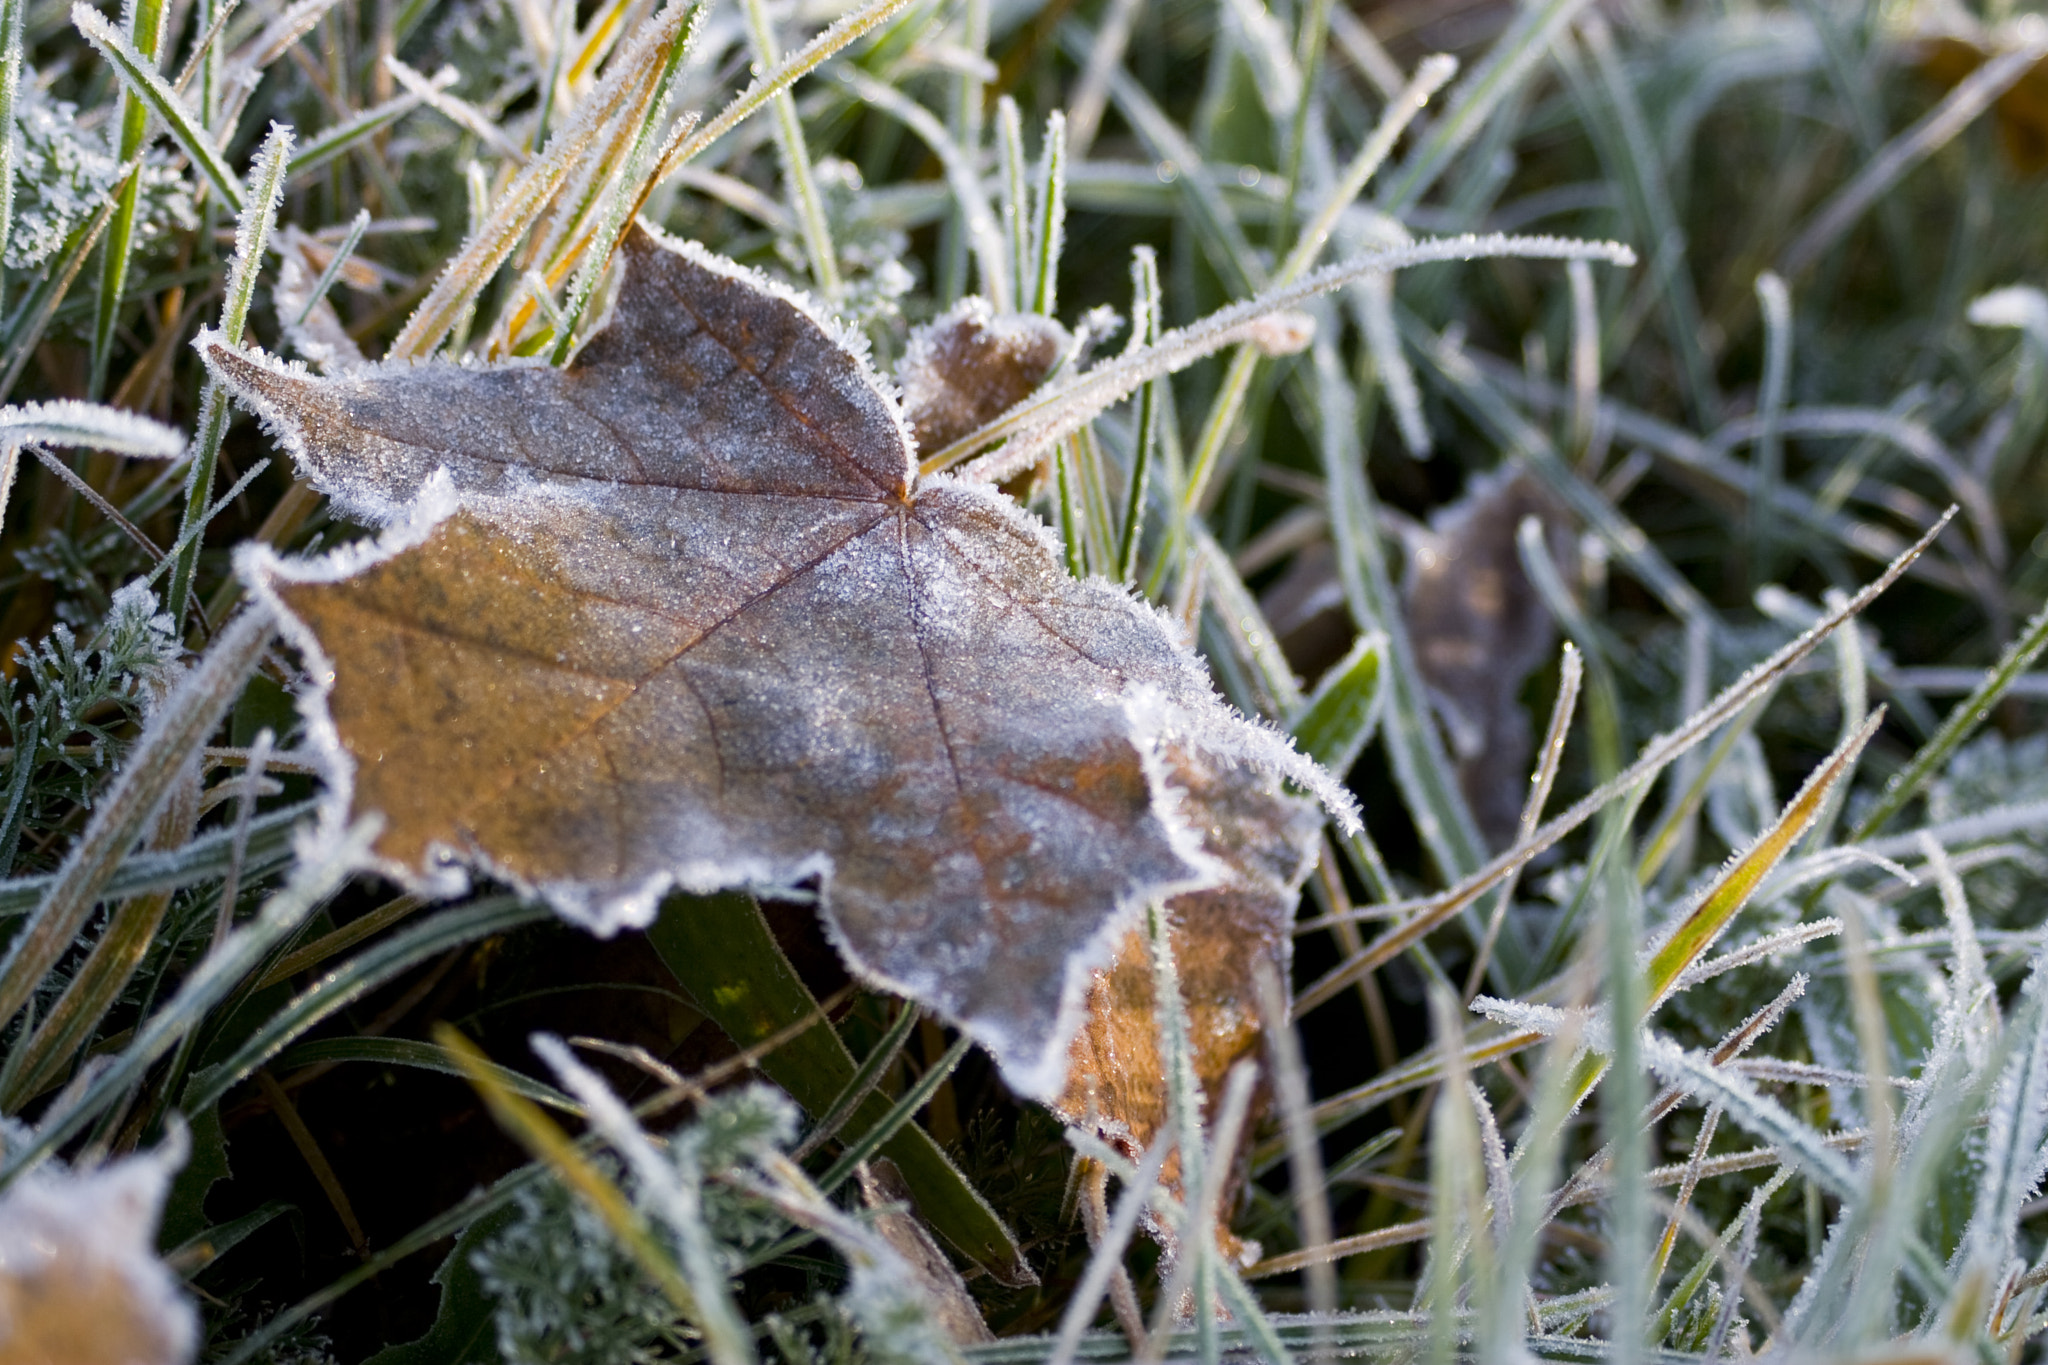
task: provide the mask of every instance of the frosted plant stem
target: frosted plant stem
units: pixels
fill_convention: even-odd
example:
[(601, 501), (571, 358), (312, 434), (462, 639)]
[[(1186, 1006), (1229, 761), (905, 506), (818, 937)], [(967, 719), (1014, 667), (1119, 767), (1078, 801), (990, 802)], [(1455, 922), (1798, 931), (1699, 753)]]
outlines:
[(1755, 287), (1765, 326), (1764, 372), (1758, 411), (1761, 426), (1756, 443), (1753, 463), (1754, 477), (1750, 497), (1750, 540), (1749, 566), (1752, 589), (1761, 587), (1775, 577), (1775, 494), (1783, 478), (1783, 438), (1780, 425), (1786, 401), (1791, 362), (1792, 320), (1790, 293), (1782, 279), (1768, 270), (1757, 277)]
[[(980, 66), (963, 67), (958, 76), (946, 129), (949, 141), (958, 149), (979, 183), (985, 116), (986, 89)], [(968, 201), (956, 200), (941, 231), (938, 290), (939, 306), (948, 306), (965, 292), (967, 244), (977, 228), (967, 215)], [(990, 34), (992, 0), (964, 0), (960, 13), (960, 45), (971, 63), (986, 64)], [(985, 276), (983, 287), (1002, 310), (995, 276)]]
[(1989, 718), (1991, 710), (2048, 646), (2048, 606), (2044, 606), (2029, 622), (1975, 690), (1950, 712), (1937, 731), (1903, 768), (1888, 781), (1880, 797), (1843, 842), (1859, 845), (1869, 840), (1918, 795), (1923, 786), (1945, 766), (1950, 755)]
[(303, 326), (340, 276), (345, 266), (359, 245), (370, 222), (369, 210), (362, 208), (351, 222), (347, 235), (337, 248), (307, 297), (295, 320), (297, 325)]
[[(1518, 828), (1517, 843), (1531, 839), (1539, 825), (1559, 769), (1584, 676), (1584, 655), (1579, 648), (1567, 640), (1561, 652), (1560, 683)], [(1500, 888), (1480, 946), (1467, 975), (1462, 994), (1468, 1005), (1483, 981), (1517, 884), (1518, 874), (1511, 872)]]
[(1544, 56), (1550, 52), (1553, 38), (1586, 6), (1589, 0), (1549, 0), (1523, 9), (1458, 89), (1447, 113), (1431, 128), (1428, 136), (1405, 161), (1380, 201), (1388, 213), (1398, 215), (1413, 206), (1428, 192), (1501, 103), (1521, 88)]
[(1589, 264), (1582, 262), (1568, 262), (1566, 267), (1572, 307), (1572, 318), (1570, 371), (1572, 384), (1570, 435), (1572, 456), (1589, 476), (1596, 476), (1593, 441), (1598, 416), (1601, 369), (1601, 345), (1598, 301)]
[[(786, 85), (776, 91), (771, 100), (777, 144), (783, 164), (784, 176), (799, 224), (814, 285), (827, 301), (836, 300), (844, 290), (835, 250), (793, 95)], [(742, 0), (749, 33), (762, 70), (773, 70), (782, 57), (763, 0)]]
[(115, 780), (96, 805), (91, 819), (58, 872), (53, 886), (0, 958), (0, 1028), (26, 1003), (37, 984), (77, 938), (107, 882), (142, 833), (185, 766), (239, 694), (246, 675), (261, 656), (276, 627), (267, 610), (250, 609), (224, 630), (198, 665), (152, 715)]
[(73, 8), (73, 25), (115, 70), (129, 93), (141, 102), (146, 116), (161, 121), (204, 179), (229, 207), (239, 212), (243, 206), (243, 188), (226, 163), (218, 146), (161, 76), (155, 61), (134, 48), (91, 6), (81, 2)]
[[(574, 346), (579, 325), (633, 213), (651, 188), (650, 176), (664, 144), (660, 130), (667, 119), (675, 85), (695, 36), (694, 28), (671, 47), (666, 65), (656, 79), (656, 90), (627, 155), (622, 172), (606, 196), (584, 246), (557, 327), (551, 362), (557, 365), (566, 363)], [(694, 114), (685, 118), (694, 127)], [(565, 253), (564, 261), (576, 253)]]
[[(1334, 1228), (1319, 1145), (1310, 1113), (1311, 1094), (1308, 1075), (1282, 983), (1270, 964), (1260, 961), (1255, 974), (1258, 1004), (1270, 1059), (1271, 1074), (1289, 1150), (1291, 1185), (1302, 1246), (1324, 1245), (1334, 1240)], [(1338, 1285), (1333, 1265), (1326, 1261), (1304, 1268), (1309, 1311), (1320, 1317), (1337, 1311)]]
[[(127, 166), (120, 186), (111, 202), (113, 214), (103, 252), (99, 295), (94, 323), (88, 396), (98, 398), (105, 389), (114, 333), (125, 288), (141, 188), (140, 155), (148, 128), (149, 111), (134, 92), (124, 85), (116, 116), (119, 133), (117, 158)], [(130, 0), (132, 7), (126, 27), (130, 45), (153, 65), (160, 63), (165, 31), (166, 0)]]
[(1121, 65), (1133, 27), (1145, 0), (1113, 0), (1109, 12), (1089, 39), (1088, 58), (1067, 105), (1066, 116), (1069, 125), (1070, 153), (1077, 160), (1084, 160), (1093, 144), (1108, 104), (1108, 93), (1112, 74)]
[[(1282, 288), (1299, 278), (1321, 252), (1340, 215), (1352, 204), (1384, 162), (1401, 135), (1457, 70), (1457, 60), (1441, 54), (1425, 59), (1399, 98), (1389, 104), (1373, 131), (1348, 164), (1271, 279), (1269, 288)], [(1248, 344), (1237, 351), (1198, 437), (1182, 498), (1187, 510), (1201, 509), (1230, 431), (1244, 403), (1261, 352)]]
[(1634, 859), (1625, 847), (1616, 847), (1602, 871), (1602, 940), (1606, 946), (1607, 1005), (1614, 1023), (1608, 1075), (1599, 1092), (1602, 1122), (1612, 1153), (1609, 1164), (1615, 1179), (1607, 1198), (1612, 1224), (1608, 1233), (1608, 1281), (1614, 1285), (1614, 1309), (1608, 1342), (1608, 1359), (1622, 1365), (1634, 1362), (1649, 1343), (1645, 1340), (1651, 1287), (1645, 1264), (1651, 1253), (1648, 1200), (1642, 1197), (1642, 1178), (1649, 1165), (1649, 1143), (1638, 1118), (1648, 1098), (1638, 1040), (1648, 994), (1635, 956), (1642, 936), (1642, 892), (1634, 877)]
[(1031, 207), (1020, 111), (1014, 99), (1005, 94), (997, 104), (996, 137), (1003, 189), (1002, 220), (1011, 293), (1020, 308), (1028, 307), (1034, 291), (1029, 222)]
[[(1201, 321), (1165, 334), (1156, 344), (1089, 369), (1016, 405), (1002, 416), (928, 457), (921, 466), (922, 473), (935, 473), (1000, 440), (1004, 448), (967, 466), (968, 476), (995, 482), (1033, 463), (1043, 449), (1155, 378), (1172, 373), (1229, 346), (1267, 334), (1271, 318), (1367, 276), (1427, 263), (1511, 256), (1528, 259), (1593, 259), (1624, 266), (1634, 263), (1634, 252), (1619, 243), (1487, 234), (1435, 239), (1364, 253), (1210, 314)], [(1199, 500), (1184, 491), (1182, 502), (1191, 507)]]
[(1027, 303), (1032, 311), (1049, 318), (1056, 315), (1058, 269), (1065, 239), (1067, 128), (1063, 114), (1056, 108), (1047, 118), (1041, 160), (1036, 178), (1031, 243), (1030, 279), (1020, 281), (1020, 306)]
[[(0, 269), (4, 269), (4, 259), (11, 236), (13, 213), (16, 139), (11, 132), (16, 127), (16, 108), (19, 92), (23, 50), (24, 15), (29, 0), (0, 0), (0, 135), (0, 177)], [(4, 512), (4, 490), (0, 490), (0, 512)], [(7, 467), (11, 479), (12, 460)]]
[(1008, 311), (1013, 305), (1003, 234), (985, 194), (971, 153), (961, 148), (936, 116), (892, 87), (853, 68), (834, 73), (859, 100), (899, 120), (933, 152), (946, 175), (953, 204), (964, 219), (968, 250), (973, 254), (982, 289), (997, 312)]
[(716, 116), (701, 125), (663, 160), (661, 173), (654, 178), (657, 184), (677, 168), (693, 159), (765, 105), (774, 95), (818, 67), (831, 56), (897, 15), (911, 0), (872, 0), (839, 19), (807, 44), (754, 81)]
[[(1131, 467), (1116, 559), (1117, 581), (1127, 584), (1135, 581), (1153, 456), (1160, 439), (1160, 385), (1167, 381), (1154, 380), (1140, 388)], [(1158, 341), (1161, 298), (1156, 255), (1148, 245), (1134, 248), (1132, 267), (1133, 294), (1132, 347), (1148, 345)]]
[(681, 0), (671, 0), (615, 61), (599, 84), (555, 133), (544, 153), (527, 164), (499, 198), (485, 224), (470, 236), (394, 339), (387, 354), (392, 358), (421, 358), (433, 352), (476, 299), (495, 272), (544, 213), (598, 141), (608, 122), (647, 81), (658, 48), (666, 59), (666, 45), (683, 41), (683, 25), (692, 8)]
[(1316, 89), (1328, 43), (1331, 0), (1309, 0), (1301, 18), (1294, 57), (1300, 83), (1300, 94), (1283, 151), (1282, 189), (1278, 212), (1273, 224), (1271, 243), (1276, 252), (1284, 245), (1292, 226), (1292, 216), (1318, 99)]
[(1087, 1268), (1069, 1300), (1046, 1365), (1072, 1365), (1079, 1343), (1117, 1270), (1156, 1185), (1167, 1155), (1173, 1150), (1173, 1129), (1162, 1127), (1147, 1150), (1133, 1179), (1126, 1184), (1102, 1237), (1092, 1249)]
[[(236, 931), (187, 974), (173, 998), (143, 1023), (112, 1064), (92, 1078), (61, 1118), (44, 1122), (32, 1142), (6, 1152), (4, 1166), (0, 1166), (0, 1188), (75, 1136), (100, 1112), (140, 1082), (148, 1070), (183, 1038), (356, 870), (365, 865), (382, 821), (370, 816), (344, 831), (327, 835), (316, 853), (301, 862), (286, 885), (266, 902), (252, 923)], [(266, 619), (252, 626), (253, 611), (239, 621), (240, 628), (267, 641), (273, 624)]]
[[(23, 443), (17, 438), (8, 437), (0, 446), (0, 528), (5, 526), (5, 515), (18, 473)], [(11, 868), (12, 862), (10, 858), (0, 864), (0, 868)]]
[[(227, 344), (240, 345), (257, 279), (282, 196), (293, 143), (292, 129), (274, 123), (253, 165), (250, 193), (237, 227), (235, 256), (229, 272), (220, 329)], [(231, 414), (225, 395), (209, 377), (202, 396), (200, 430), (187, 476), (180, 538), (184, 546), (174, 561), (165, 606), (174, 623), (183, 624), (197, 568), (204, 522), (212, 492), (216, 466)]]

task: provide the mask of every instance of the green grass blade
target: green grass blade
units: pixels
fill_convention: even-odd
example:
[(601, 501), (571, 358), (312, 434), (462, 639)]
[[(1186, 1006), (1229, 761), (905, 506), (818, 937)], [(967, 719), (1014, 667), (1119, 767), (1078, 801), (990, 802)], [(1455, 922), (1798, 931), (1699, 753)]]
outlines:
[(1586, 6), (1586, 0), (1548, 0), (1523, 8), (1458, 88), (1445, 115), (1402, 165), (1380, 201), (1384, 210), (1397, 215), (1416, 205), (1454, 163), (1458, 152), (1478, 133), (1490, 114), (1529, 80), (1557, 34)]
[(1348, 772), (1377, 731), (1387, 692), (1383, 671), (1389, 642), (1383, 632), (1363, 633), (1344, 657), (1330, 667), (1288, 727), (1299, 748), (1320, 764), (1340, 776)]
[[(284, 188), (294, 138), (290, 128), (274, 123), (252, 166), (252, 198), (236, 206), (242, 210), (236, 233), (236, 250), (228, 276), (220, 326), (221, 337), (228, 345), (239, 347)], [(184, 546), (175, 559), (164, 602), (173, 622), (184, 622), (201, 549), (200, 534), (212, 494), (216, 465), (232, 411), (224, 393), (209, 377), (202, 399), (200, 432), (186, 480), (184, 514), (180, 530)]]
[[(102, 888), (107, 898), (127, 897), (153, 891), (174, 890), (222, 878), (231, 856), (230, 831), (213, 829), (172, 852), (140, 852), (123, 861)], [(243, 874), (250, 879), (274, 873), (289, 862), (292, 830), (312, 812), (312, 803), (297, 803), (257, 817), (251, 824)], [(40, 903), (56, 884), (56, 874), (0, 882), (0, 921), (16, 917)]]
[[(296, 152), (291, 164), (290, 179), (300, 181), (389, 127), (422, 104), (426, 96), (415, 92), (408, 92), (366, 109), (344, 121), (331, 125), (308, 139)], [(437, 89), (453, 83), (451, 78), (443, 76), (431, 82)]]
[(2048, 606), (2041, 608), (1969, 696), (1951, 710), (1935, 734), (1918, 750), (1908, 764), (1888, 781), (1877, 802), (1865, 814), (1844, 842), (1861, 844), (1875, 835), (1915, 798), (1930, 779), (1939, 773), (1956, 749), (1989, 718), (1992, 710), (2016, 681), (2048, 647)]
[[(141, 185), (139, 160), (148, 128), (149, 109), (125, 84), (116, 117), (119, 131), (118, 156), (127, 168), (109, 207), (113, 213), (102, 256), (101, 279), (94, 325), (88, 397), (98, 398), (104, 390), (132, 252)], [(127, 37), (132, 51), (145, 55), (152, 66), (160, 62), (165, 33), (166, 0), (129, 0)]]
[(82, 2), (73, 6), (73, 24), (119, 75), (129, 95), (165, 126), (195, 167), (229, 207), (240, 213), (244, 203), (244, 190), (211, 137), (158, 72), (154, 57), (145, 57), (94, 9)]
[(269, 642), (275, 626), (266, 613), (251, 610), (219, 637), (198, 666), (160, 707), (130, 751), (118, 777), (99, 800), (89, 821), (27, 925), (10, 943), (0, 965), (0, 1021), (10, 1020), (29, 998), (36, 985), (74, 942), (111, 877), (144, 831), (184, 767), (185, 756), (197, 751), (241, 691), (242, 682)]
[[(29, 0), (0, 0), (0, 129), (14, 130), (23, 56), (23, 24)], [(15, 139), (11, 135), (0, 139), (0, 261), (4, 261), (13, 223), (14, 181), (16, 172)]]
[(465, 1063), (445, 1046), (412, 1039), (359, 1036), (316, 1040), (292, 1046), (275, 1058), (273, 1068), (284, 1073), (304, 1067), (361, 1061), (375, 1065), (407, 1067), (457, 1077), (469, 1077), (477, 1066), (487, 1070), (504, 1089), (535, 1103), (576, 1117), (583, 1113), (582, 1106), (555, 1087), (491, 1061)]
[(1630, 793), (1704, 738), (1786, 673), (1849, 619), (1859, 614), (1881, 593), (1896, 581), (1948, 523), (1947, 517), (1889, 565), (1884, 573), (1806, 632), (1757, 665), (1694, 716), (1649, 742), (1628, 769), (1541, 827), (1534, 836), (1502, 854), (1430, 902), (1303, 991), (1298, 997), (1297, 1008), (1310, 1008), (1406, 950), (1472, 901), (1619, 797)]
[(839, 1156), (817, 1182), (821, 1189), (831, 1192), (853, 1177), (859, 1164), (883, 1149), (899, 1133), (907, 1130), (912, 1121), (953, 1073), (972, 1045), (972, 1040), (963, 1034), (897, 1099), (874, 1125), (846, 1145)]
[(1036, 211), (1030, 236), (1033, 251), (1029, 292), (1020, 290), (1020, 303), (1036, 313), (1049, 317), (1056, 316), (1058, 271), (1064, 242), (1066, 207), (1066, 122), (1063, 113), (1056, 108), (1048, 117), (1038, 172), (1035, 178), (1033, 202)]
[(921, 1010), (903, 1001), (894, 1021), (862, 1062), (858, 1070), (825, 1112), (817, 1118), (812, 1129), (792, 1153), (793, 1158), (801, 1160), (838, 1133), (863, 1099), (874, 1089), (885, 1070), (895, 1062), (920, 1018)]
[[(785, 86), (774, 92), (771, 101), (777, 144), (783, 167), (784, 177), (801, 232), (813, 284), (829, 302), (844, 292), (836, 250), (817, 185), (811, 158), (792, 92)], [(773, 69), (781, 56), (764, 0), (742, 0), (749, 32), (760, 68)]]
[(1883, 723), (1885, 712), (1879, 707), (1811, 774), (1771, 828), (1766, 831), (1708, 887), (1696, 906), (1684, 915), (1652, 955), (1648, 969), (1651, 1007), (1670, 997), (1682, 975), (1704, 955), (1771, 872), (1819, 816), (1829, 796), (1852, 769), (1861, 752)]
[(266, 902), (255, 921), (233, 932), (186, 976), (173, 998), (140, 1026), (132, 1039), (71, 1103), (61, 1116), (45, 1119), (32, 1140), (7, 1151), (0, 1173), (0, 1188), (73, 1137), (142, 1080), (147, 1070), (201, 1023), (204, 1017), (356, 869), (365, 864), (378, 827), (375, 819), (361, 823), (331, 840), (319, 856), (301, 864), (286, 885)]
[(202, 1111), (303, 1034), (369, 992), (449, 949), (548, 918), (546, 907), (503, 895), (448, 910), (368, 948), (338, 966), (323, 972), (316, 981), (256, 1028), (229, 1057), (201, 1073), (181, 1098), (179, 1107), (189, 1114)]

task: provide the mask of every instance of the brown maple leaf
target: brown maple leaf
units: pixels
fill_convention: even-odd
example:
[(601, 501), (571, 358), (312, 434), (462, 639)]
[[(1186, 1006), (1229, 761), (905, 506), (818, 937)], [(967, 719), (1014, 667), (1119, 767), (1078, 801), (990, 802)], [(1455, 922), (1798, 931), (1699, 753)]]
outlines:
[(542, 893), (561, 913), (603, 932), (646, 922), (665, 890), (787, 885), (815, 875), (826, 925), (857, 972), (948, 1015), (990, 1050), (1015, 1088), (1042, 1099), (1058, 1095), (1093, 970), (1107, 964), (1139, 905), (1228, 879), (1183, 806), (1177, 766), (1276, 773), (1316, 790), (1349, 822), (1349, 799), (1280, 736), (1231, 712), (1163, 617), (1109, 582), (1069, 578), (1047, 530), (991, 488), (946, 477), (917, 478), (911, 432), (857, 346), (789, 292), (704, 250), (634, 231), (613, 317), (570, 366), (389, 364), (323, 380), (203, 334), (197, 343), (220, 380), (257, 412), (341, 512), (386, 529), (381, 539), (306, 561), (245, 549), (238, 567), (254, 593), (279, 608), (314, 677), (304, 701), (315, 742), (332, 754), (335, 795), (386, 817), (377, 854), (408, 886), (448, 894), (476, 866)]

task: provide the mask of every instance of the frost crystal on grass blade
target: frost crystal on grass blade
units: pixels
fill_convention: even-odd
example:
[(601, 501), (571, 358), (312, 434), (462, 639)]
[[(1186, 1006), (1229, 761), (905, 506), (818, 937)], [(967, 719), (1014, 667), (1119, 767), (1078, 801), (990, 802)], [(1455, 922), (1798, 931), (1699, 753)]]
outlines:
[(648, 921), (661, 894), (822, 877), (827, 928), (858, 971), (953, 1018), (995, 1054), (1013, 1086), (1038, 1098), (1057, 1094), (1089, 981), (1142, 904), (1224, 879), (1183, 805), (1172, 749), (1226, 771), (1241, 764), (1316, 789), (1351, 826), (1350, 799), (1281, 736), (1232, 713), (1165, 620), (1109, 582), (1068, 578), (1047, 532), (997, 492), (945, 477), (916, 480), (910, 430), (876, 374), (804, 301), (701, 249), (634, 234), (614, 318), (570, 368), (394, 364), (325, 381), (201, 338), (215, 373), (264, 417), (309, 477), (355, 517), (392, 528), (382, 544), (307, 563), (245, 556), (250, 586), (286, 610), (319, 683), (309, 701), (316, 738), (333, 753), (335, 786), (388, 818), (378, 854), (412, 885), (448, 892), (472, 865), (540, 890), (562, 914), (603, 932)]

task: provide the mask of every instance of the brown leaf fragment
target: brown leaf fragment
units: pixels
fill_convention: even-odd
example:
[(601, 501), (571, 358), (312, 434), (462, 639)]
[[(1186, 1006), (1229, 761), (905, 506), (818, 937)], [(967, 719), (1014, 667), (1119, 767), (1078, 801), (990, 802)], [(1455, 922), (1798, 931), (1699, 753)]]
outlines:
[[(2003, 150), (2014, 170), (2023, 175), (2038, 176), (2048, 171), (2048, 58), (2037, 62), (1995, 100), (1993, 111)], [(1985, 62), (1996, 51), (1962, 36), (1944, 35), (1931, 38), (1918, 45), (1916, 56), (1920, 71), (1944, 90), (1953, 88)]]
[(197, 1318), (177, 1279), (155, 1254), (156, 1230), (171, 1171), (182, 1161), (182, 1152), (128, 1157), (93, 1171), (66, 1171), (52, 1164), (26, 1173), (0, 1199), (0, 1365), (182, 1365), (193, 1358), (198, 1343)]
[[(1262, 1037), (1255, 982), (1258, 962), (1265, 961), (1285, 980), (1292, 946), (1291, 924), (1303, 883), (1313, 867), (1322, 818), (1313, 803), (1286, 793), (1275, 779), (1247, 769), (1214, 765), (1193, 753), (1178, 751), (1167, 756), (1188, 818), (1201, 835), (1202, 851), (1226, 869), (1217, 884), (1167, 901), (1173, 950), (1189, 1019), (1194, 1068), (1211, 1114), (1233, 1065), (1258, 1053)], [(1068, 1122), (1088, 1124), (1135, 1161), (1169, 1120), (1166, 1064), (1161, 1052), (1150, 946), (1142, 928), (1125, 935), (1113, 965), (1094, 974), (1087, 1021), (1070, 1049), (1069, 1085), (1055, 1107)], [(1173, 1154), (1162, 1171), (1162, 1184), (1178, 1191), (1181, 1179), (1179, 1153)], [(1254, 1102), (1254, 1122), (1267, 1101), (1263, 1089)], [(1239, 1250), (1225, 1230), (1226, 1254)]]
[(1433, 514), (1429, 530), (1412, 540), (1403, 609), (1419, 669), (1446, 723), (1462, 789), (1482, 832), (1494, 848), (1503, 848), (1515, 837), (1526, 792), (1532, 744), (1529, 721), (1517, 698), (1528, 675), (1548, 658), (1555, 637), (1550, 615), (1522, 568), (1517, 545), (1518, 527), (1531, 515), (1543, 523), (1553, 559), (1571, 563), (1569, 525), (1564, 510), (1528, 470), (1510, 470), (1479, 478), (1462, 498)]
[(943, 315), (913, 332), (897, 369), (906, 415), (920, 451), (934, 452), (975, 431), (1033, 393), (1048, 376), (1070, 342), (1065, 329), (1049, 318), (1023, 314), (996, 314), (985, 300), (971, 296)]
[(955, 1345), (971, 1345), (995, 1340), (958, 1270), (940, 1248), (917, 1213), (914, 1198), (899, 1169), (886, 1158), (875, 1158), (856, 1167), (864, 1205), (871, 1211), (874, 1228), (910, 1269), (939, 1327)]
[(624, 276), (611, 320), (570, 365), (387, 364), (322, 380), (202, 334), (198, 345), (223, 382), (264, 417), (308, 478), (350, 516), (387, 528), (381, 539), (304, 562), (246, 549), (239, 568), (252, 590), (281, 607), (312, 676), (303, 702), (315, 742), (332, 755), (335, 798), (386, 816), (377, 851), (389, 872), (419, 891), (451, 893), (474, 866), (540, 892), (564, 915), (602, 932), (646, 924), (663, 892), (820, 881), (824, 924), (857, 973), (957, 1020), (1026, 1095), (1056, 1095), (1089, 976), (1145, 901), (1214, 883), (1220, 875), (1177, 810), (1165, 748), (1290, 776), (1352, 819), (1347, 797), (1282, 738), (1233, 714), (1159, 616), (1110, 583), (1067, 577), (1047, 531), (995, 491), (943, 477), (916, 481), (909, 428), (859, 350), (795, 296), (711, 253), (636, 230), (623, 246)]

